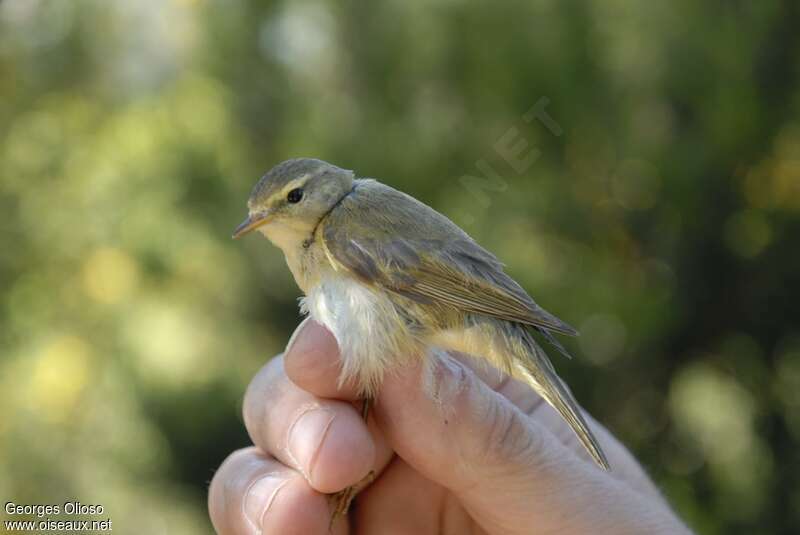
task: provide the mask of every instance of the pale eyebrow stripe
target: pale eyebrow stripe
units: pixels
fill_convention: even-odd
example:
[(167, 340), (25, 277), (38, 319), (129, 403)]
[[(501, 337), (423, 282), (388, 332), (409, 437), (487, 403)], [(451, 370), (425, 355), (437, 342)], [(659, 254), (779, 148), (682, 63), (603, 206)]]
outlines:
[(291, 181), (284, 186), (281, 190), (281, 196), (288, 194), (289, 191), (298, 187), (302, 187), (311, 177), (310, 173), (298, 178)]

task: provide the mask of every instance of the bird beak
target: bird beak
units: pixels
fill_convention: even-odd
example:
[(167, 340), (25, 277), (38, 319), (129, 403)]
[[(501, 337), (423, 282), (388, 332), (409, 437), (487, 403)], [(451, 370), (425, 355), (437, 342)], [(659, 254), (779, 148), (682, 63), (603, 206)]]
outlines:
[(261, 213), (250, 214), (235, 230), (232, 236), (233, 239), (238, 239), (266, 224), (271, 220), (271, 213), (267, 212), (259, 212)]

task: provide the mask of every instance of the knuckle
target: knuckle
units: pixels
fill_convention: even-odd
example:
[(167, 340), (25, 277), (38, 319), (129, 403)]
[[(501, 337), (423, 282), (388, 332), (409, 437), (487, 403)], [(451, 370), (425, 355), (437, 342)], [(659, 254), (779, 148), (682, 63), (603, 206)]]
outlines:
[(488, 465), (493, 466), (518, 466), (522, 463), (528, 464), (532, 458), (536, 457), (536, 453), (540, 448), (535, 434), (531, 432), (527, 420), (523, 414), (515, 408), (502, 400), (491, 403), (487, 415), (486, 431), (478, 445), (477, 458)]

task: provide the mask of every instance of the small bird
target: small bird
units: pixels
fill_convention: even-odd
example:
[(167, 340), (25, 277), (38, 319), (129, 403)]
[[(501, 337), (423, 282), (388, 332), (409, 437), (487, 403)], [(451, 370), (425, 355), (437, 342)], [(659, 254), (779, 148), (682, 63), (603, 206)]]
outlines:
[[(528, 384), (564, 417), (596, 464), (609, 470), (608, 461), (588, 426), (575, 399), (535, 339), (535, 333), (561, 353), (569, 355), (552, 334), (576, 335), (577, 331), (539, 306), (503, 269), (503, 264), (446, 217), (415, 198), (372, 179), (356, 179), (354, 173), (317, 159), (303, 158), (281, 162), (257, 182), (248, 201), (249, 214), (233, 234), (236, 239), (257, 229), (285, 253), (287, 264), (305, 297), (301, 299), (301, 310), (330, 330), (338, 341), (343, 365), (340, 382), (353, 381), (364, 401), (362, 415), (366, 417), (386, 371), (416, 359), (430, 362), (436, 350), (455, 351), (483, 358), (501, 371)], [(352, 487), (334, 495), (334, 519), (345, 512), (357, 489)]]

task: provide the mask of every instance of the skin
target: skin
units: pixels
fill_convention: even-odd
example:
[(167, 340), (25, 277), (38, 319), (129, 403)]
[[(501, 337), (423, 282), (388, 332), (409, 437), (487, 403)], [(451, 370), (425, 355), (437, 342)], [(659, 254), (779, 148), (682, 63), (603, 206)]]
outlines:
[(358, 394), (352, 384), (337, 388), (341, 362), (335, 338), (324, 327), (309, 320), (300, 325), (285, 354), (272, 359), (254, 378), (244, 399), (244, 420), (254, 446), (231, 453), (211, 481), (208, 504), (213, 525), (219, 534), (329, 534), (330, 512), (326, 495), (357, 483), (373, 469), (378, 478), (356, 498), (354, 509), (332, 527), (335, 535), (366, 533), (397, 534), (527, 534), (572, 533), (615, 534), (689, 534), (633, 457), (609, 432), (586, 415), (608, 456), (613, 470), (607, 473), (594, 465), (562, 419), (529, 388), (494, 371), (477, 369), (468, 357), (458, 356), (438, 362), (434, 374), (435, 401), (422, 390), (420, 368), (408, 367), (387, 376), (367, 425), (354, 404)]

